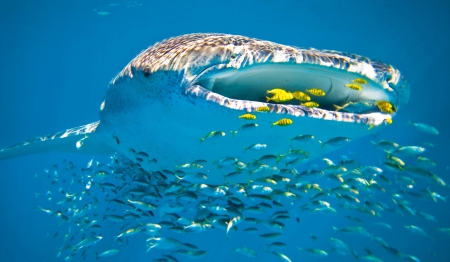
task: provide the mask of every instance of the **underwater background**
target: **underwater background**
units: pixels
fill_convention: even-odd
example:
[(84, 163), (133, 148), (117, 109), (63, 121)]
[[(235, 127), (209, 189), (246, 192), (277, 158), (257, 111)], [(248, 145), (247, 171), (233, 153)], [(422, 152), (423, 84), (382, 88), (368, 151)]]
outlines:
[[(390, 64), (399, 69), (410, 83), (411, 95), (408, 104), (393, 118), (394, 123), (374, 135), (363, 138), (325, 157), (340, 162), (342, 156), (382, 168), (391, 179), (391, 188), (396, 188), (394, 176), (383, 165), (385, 154), (370, 141), (391, 140), (403, 145), (424, 146), (427, 150), (424, 155), (438, 163), (431, 171), (446, 181), (450, 181), (448, 149), (450, 145), (448, 64), (450, 59), (450, 3), (446, 1), (360, 1), (160, 1), (42, 1), (1, 1), (0, 11), (0, 148), (42, 135), (52, 133), (98, 120), (98, 111), (109, 81), (133, 58), (142, 50), (164, 39), (189, 33), (210, 32), (237, 34), (295, 46), (335, 50), (358, 54)], [(450, 205), (444, 198), (450, 195), (449, 186), (441, 187), (422, 179), (414, 179), (416, 188), (433, 190), (444, 197), (437, 200), (406, 196), (415, 212), (421, 211), (434, 215), (438, 223), (404, 211), (400, 214), (385, 211), (379, 216), (357, 214), (363, 223), (348, 220), (348, 211), (337, 207), (337, 214), (316, 214), (294, 207), (281, 237), (272, 241), (242, 231), (243, 223), (227, 237), (223, 228), (200, 233), (168, 233), (173, 237), (207, 252), (201, 257), (180, 256), (169, 250), (147, 250), (146, 240), (149, 236), (142, 234), (130, 236), (120, 245), (112, 240), (121, 232), (121, 226), (102, 218), (110, 204), (102, 202), (103, 191), (95, 186), (91, 193), (99, 199), (99, 203), (90, 215), (96, 214), (103, 240), (88, 248), (83, 257), (80, 252), (68, 259), (93, 261), (96, 254), (112, 248), (119, 250), (118, 254), (98, 260), (121, 261), (152, 261), (170, 253), (180, 261), (195, 259), (199, 261), (284, 261), (274, 251), (284, 254), (294, 261), (355, 261), (353, 254), (342, 255), (332, 251), (329, 237), (340, 238), (361, 256), (371, 255), (385, 261), (415, 261), (411, 258), (390, 253), (373, 239), (373, 235), (381, 237), (395, 249), (424, 261), (450, 261), (450, 234), (435, 229), (450, 228)], [(0, 161), (0, 261), (62, 261), (69, 255), (67, 251), (57, 257), (71, 222), (59, 224), (60, 219), (37, 210), (38, 205), (48, 209), (57, 208), (63, 190), (67, 188), (63, 180), (70, 181), (72, 173), (62, 171), (65, 159), (80, 167), (86, 166), (93, 156), (51, 153)], [(364, 226), (372, 236), (334, 232), (333, 226), (341, 228), (352, 225)], [(409, 120), (434, 126), (441, 132), (436, 136), (421, 132), (409, 124)], [(232, 251), (244, 245), (257, 251), (258, 257), (254, 258)], [(414, 225), (426, 230), (428, 237), (408, 231), (404, 225)], [(319, 256), (311, 252), (301, 251), (297, 248), (316, 248), (328, 251), (328, 256)], [(287, 246), (267, 249), (267, 245), (274, 241), (284, 242)], [(108, 156), (95, 156), (95, 160), (106, 164), (110, 161)], [(59, 181), (52, 184), (54, 171), (60, 167)], [(376, 222), (388, 223), (393, 229), (377, 226)], [(392, 198), (382, 197), (382, 201), (392, 206)], [(73, 222), (70, 235), (80, 230)], [(306, 169), (319, 162), (306, 163)], [(81, 241), (79, 234), (72, 245)], [(94, 201), (92, 196), (85, 198)]]

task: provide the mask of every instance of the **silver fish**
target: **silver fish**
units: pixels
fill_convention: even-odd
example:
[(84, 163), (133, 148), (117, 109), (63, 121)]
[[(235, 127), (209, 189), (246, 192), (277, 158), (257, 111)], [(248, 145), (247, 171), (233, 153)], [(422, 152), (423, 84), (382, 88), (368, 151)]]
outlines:
[(439, 135), (439, 131), (434, 127), (424, 123), (414, 123), (410, 121), (408, 123), (414, 126), (418, 131), (429, 134), (435, 135)]

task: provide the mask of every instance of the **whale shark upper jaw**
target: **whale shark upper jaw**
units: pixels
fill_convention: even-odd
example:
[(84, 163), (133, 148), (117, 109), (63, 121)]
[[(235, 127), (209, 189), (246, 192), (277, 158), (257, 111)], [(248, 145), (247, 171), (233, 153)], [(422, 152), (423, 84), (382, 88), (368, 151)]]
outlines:
[[(204, 96), (208, 100), (213, 101), (230, 108), (250, 111), (254, 111), (258, 106), (269, 106), (272, 112), (287, 113), (323, 118), (340, 121), (349, 121), (353, 118), (355, 122), (363, 122), (371, 124), (380, 124), (391, 116), (387, 114), (382, 114), (374, 102), (379, 101), (387, 101), (397, 108), (401, 106), (402, 100), (400, 95), (384, 81), (377, 82), (366, 76), (356, 73), (319, 65), (311, 64), (279, 63), (257, 63), (237, 68), (229, 64), (219, 64), (210, 66), (201, 72), (191, 83), (187, 90), (188, 93)], [(266, 102), (267, 91), (275, 88), (279, 88), (290, 92), (301, 91), (307, 93), (306, 89), (317, 88), (325, 91), (326, 95), (321, 97), (311, 95), (311, 100), (319, 104), (319, 108), (310, 108), (300, 105), (301, 101), (294, 99), (281, 103)], [(363, 108), (360, 112), (336, 112), (336, 106), (342, 106), (350, 102), (361, 102), (372, 104), (372, 107)], [(350, 89), (347, 85), (356, 79), (364, 79), (368, 83), (360, 84), (363, 88), (359, 91)]]

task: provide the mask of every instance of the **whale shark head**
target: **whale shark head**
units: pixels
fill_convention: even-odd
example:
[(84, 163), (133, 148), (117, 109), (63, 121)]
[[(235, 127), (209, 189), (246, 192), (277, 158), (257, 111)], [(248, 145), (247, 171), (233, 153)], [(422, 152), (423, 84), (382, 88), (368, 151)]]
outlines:
[[(114, 150), (123, 154), (148, 171), (167, 170), (205, 174), (211, 184), (223, 183), (223, 179), (247, 180), (257, 176), (274, 174), (285, 168), (297, 168), (308, 161), (338, 148), (362, 136), (369, 134), (390, 123), (398, 110), (407, 103), (409, 96), (409, 87), (400, 72), (392, 66), (357, 55), (325, 50), (304, 49), (241, 36), (222, 34), (191, 34), (165, 40), (143, 51), (124, 68), (110, 83), (105, 98), (100, 107), (100, 121), (25, 143), (29, 145), (44, 140), (66, 139), (64, 144), (81, 152), (108, 152)], [(22, 150), (23, 144), (0, 151), (0, 159), (41, 150), (48, 146), (38, 146), (33, 150)], [(276, 89), (291, 95), (290, 99), (271, 101), (268, 91)], [(313, 106), (291, 96), (297, 92), (309, 94)], [(382, 102), (388, 104), (391, 111), (387, 112), (377, 105)], [(237, 170), (239, 174), (230, 179), (225, 175)], [(311, 90), (320, 90), (324, 95), (315, 96)], [(222, 165), (226, 159), (233, 159), (232, 164)]]

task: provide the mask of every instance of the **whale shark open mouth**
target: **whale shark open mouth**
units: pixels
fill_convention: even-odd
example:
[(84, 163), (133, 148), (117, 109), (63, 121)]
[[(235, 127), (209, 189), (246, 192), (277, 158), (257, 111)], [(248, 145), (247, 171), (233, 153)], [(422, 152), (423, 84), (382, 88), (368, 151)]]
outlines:
[[(390, 85), (386, 79), (377, 82), (370, 78), (361, 74), (315, 64), (268, 63), (242, 67), (238, 69), (222, 64), (210, 66), (195, 79), (189, 91), (197, 94), (201, 93), (208, 99), (234, 109), (241, 109), (246, 108), (249, 112), (261, 106), (268, 106), (273, 111), (288, 111), (295, 115), (305, 115), (337, 120), (346, 119), (366, 119), (369, 124), (379, 124), (392, 116), (380, 110), (376, 103), (383, 100), (393, 106), (391, 114), (395, 113), (396, 109), (406, 102), (401, 99), (405, 94), (399, 94), (395, 89), (396, 85)], [(300, 92), (307, 94), (311, 98), (306, 102), (313, 102), (317, 105), (313, 107), (304, 106), (304, 102), (294, 99), (278, 102), (268, 101), (268, 90), (280, 89), (289, 93)], [(318, 97), (307, 92), (311, 89), (321, 90), (326, 94)], [(353, 89), (348, 86), (356, 87), (360, 90)], [(339, 113), (337, 109), (342, 109)]]
[[(214, 92), (233, 99), (254, 101), (259, 102), (266, 102), (267, 91), (275, 88), (279, 88), (291, 92), (300, 91), (307, 93), (306, 89), (318, 88), (324, 91), (326, 95), (322, 97), (317, 96), (312, 99), (320, 105), (320, 108), (327, 110), (334, 110), (333, 105), (343, 105), (349, 102), (373, 102), (377, 100), (384, 100), (392, 103), (396, 103), (396, 96), (394, 92), (388, 92), (375, 83), (367, 83), (361, 91), (351, 90), (345, 84), (360, 76), (355, 75), (349, 76), (347, 72), (340, 72), (336, 70), (326, 70), (317, 66), (272, 64), (270, 65), (259, 65), (239, 70), (227, 69), (218, 70), (217, 74), (204, 78), (200, 78), (198, 83)], [(282, 104), (300, 105), (299, 100), (293, 99)]]

